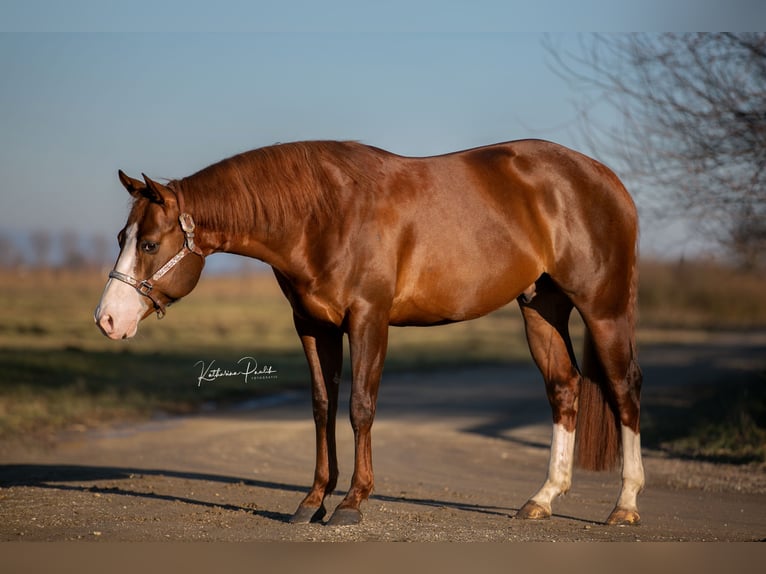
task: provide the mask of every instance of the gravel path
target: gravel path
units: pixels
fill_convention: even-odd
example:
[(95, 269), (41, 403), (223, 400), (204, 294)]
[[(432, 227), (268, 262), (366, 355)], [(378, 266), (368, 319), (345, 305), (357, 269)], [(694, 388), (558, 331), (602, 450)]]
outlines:
[[(354, 527), (331, 527), (321, 524), (291, 525), (286, 522), (309, 486), (313, 468), (313, 427), (308, 392), (292, 394), (238, 411), (217, 412), (68, 434), (47, 450), (0, 444), (0, 540), (193, 541), (745, 541), (766, 539), (766, 468), (741, 467), (672, 459), (646, 451), (647, 488), (639, 500), (643, 523), (635, 527), (607, 527), (601, 524), (612, 508), (619, 489), (619, 474), (576, 471), (572, 491), (554, 505), (554, 518), (539, 523), (511, 518), (543, 481), (547, 465), (550, 418), (539, 375), (531, 365), (435, 373), (397, 375), (384, 378), (373, 436), (376, 487), (372, 498), (363, 505), (364, 523)], [(665, 360), (665, 350), (645, 354), (646, 393), (678, 381), (679, 371)], [(348, 486), (352, 461), (351, 429), (344, 415), (339, 421), (340, 487)], [(699, 360), (687, 363), (685, 373), (710, 372), (711, 351), (699, 344)], [(343, 496), (339, 491), (329, 502), (336, 505)], [(723, 353), (724, 362), (732, 363), (732, 354)]]

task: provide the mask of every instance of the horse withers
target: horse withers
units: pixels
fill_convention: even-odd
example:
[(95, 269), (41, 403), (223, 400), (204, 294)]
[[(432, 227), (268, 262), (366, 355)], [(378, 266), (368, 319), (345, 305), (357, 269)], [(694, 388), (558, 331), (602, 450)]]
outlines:
[[(355, 438), (355, 459), (350, 488), (328, 523), (353, 524), (361, 519), (360, 505), (372, 492), (371, 432), (390, 326), (437, 325), (480, 317), (517, 298), (532, 356), (542, 373), (553, 416), (550, 462), (545, 482), (517, 513), (517, 518), (550, 518), (552, 501), (570, 488), (576, 452), (580, 467), (597, 470), (613, 467), (622, 451), (622, 489), (607, 524), (638, 523), (637, 496), (644, 484), (639, 431), (639, 400), (642, 377), (637, 361), (634, 330), (637, 293), (637, 213), (630, 196), (614, 173), (593, 159), (554, 143), (525, 139), (428, 158), (404, 157), (354, 142), (303, 142), (272, 146), (240, 154), (163, 185), (148, 178), (133, 179), (120, 172), (119, 179), (134, 199), (127, 222), (119, 235), (121, 251), (95, 313), (96, 323), (107, 337), (121, 339), (134, 336), (141, 320), (155, 312), (161, 317), (170, 303), (188, 294), (198, 281), (207, 255), (222, 251), (257, 258), (270, 265), (290, 305), (310, 369), (316, 436), (316, 461), (313, 484), (290, 521), (321, 521), (326, 513), (324, 499), (335, 489), (338, 477), (335, 429), (344, 335), (348, 335), (352, 372), (350, 416)], [(572, 309), (577, 309), (586, 327), (582, 366), (577, 363), (567, 327)]]

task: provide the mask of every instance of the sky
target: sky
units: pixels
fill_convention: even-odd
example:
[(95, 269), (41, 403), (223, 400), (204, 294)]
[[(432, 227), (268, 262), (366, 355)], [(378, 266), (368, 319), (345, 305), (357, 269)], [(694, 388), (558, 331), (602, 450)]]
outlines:
[[(234, 153), (275, 143), (308, 139), (354, 139), (406, 155), (432, 155), (511, 139), (540, 137), (582, 149), (577, 135), (575, 103), (579, 95), (550, 69), (550, 57), (542, 46), (543, 31), (563, 48), (576, 45), (578, 28), (621, 32), (632, 29), (659, 30), (670, 20), (697, 29), (726, 22), (711, 16), (722, 2), (700, 0), (693, 11), (684, 11), (683, 2), (635, 4), (586, 0), (576, 3), (540, 1), (532, 12), (526, 4), (498, 0), (350, 1), (345, 0), (260, 2), (155, 2), (0, 0), (0, 233), (21, 234), (37, 229), (115, 236), (127, 217), (129, 197), (116, 178), (118, 168), (137, 178), (143, 172), (155, 179), (183, 177)], [(692, 249), (687, 231), (681, 224), (643, 233), (642, 248), (651, 252)], [(728, 16), (738, 13), (732, 0), (726, 3)], [(745, 11), (755, 4), (742, 0)]]

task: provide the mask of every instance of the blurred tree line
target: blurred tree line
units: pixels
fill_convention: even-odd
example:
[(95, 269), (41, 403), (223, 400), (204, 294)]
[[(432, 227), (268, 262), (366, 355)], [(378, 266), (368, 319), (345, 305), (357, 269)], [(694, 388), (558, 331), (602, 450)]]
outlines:
[(116, 256), (116, 243), (102, 234), (83, 235), (71, 230), (56, 232), (45, 230), (38, 230), (22, 235), (0, 232), (0, 268), (8, 269), (31, 268), (47, 269), (52, 268), (60, 268), (73, 270), (92, 269), (102, 269), (112, 264)]

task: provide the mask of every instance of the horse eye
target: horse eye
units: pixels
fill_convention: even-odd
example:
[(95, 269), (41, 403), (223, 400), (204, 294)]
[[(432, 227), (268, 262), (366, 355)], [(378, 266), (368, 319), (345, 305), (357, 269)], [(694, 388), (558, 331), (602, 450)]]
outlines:
[(141, 244), (141, 250), (148, 254), (153, 254), (157, 252), (159, 247), (158, 243), (147, 241), (143, 241)]

